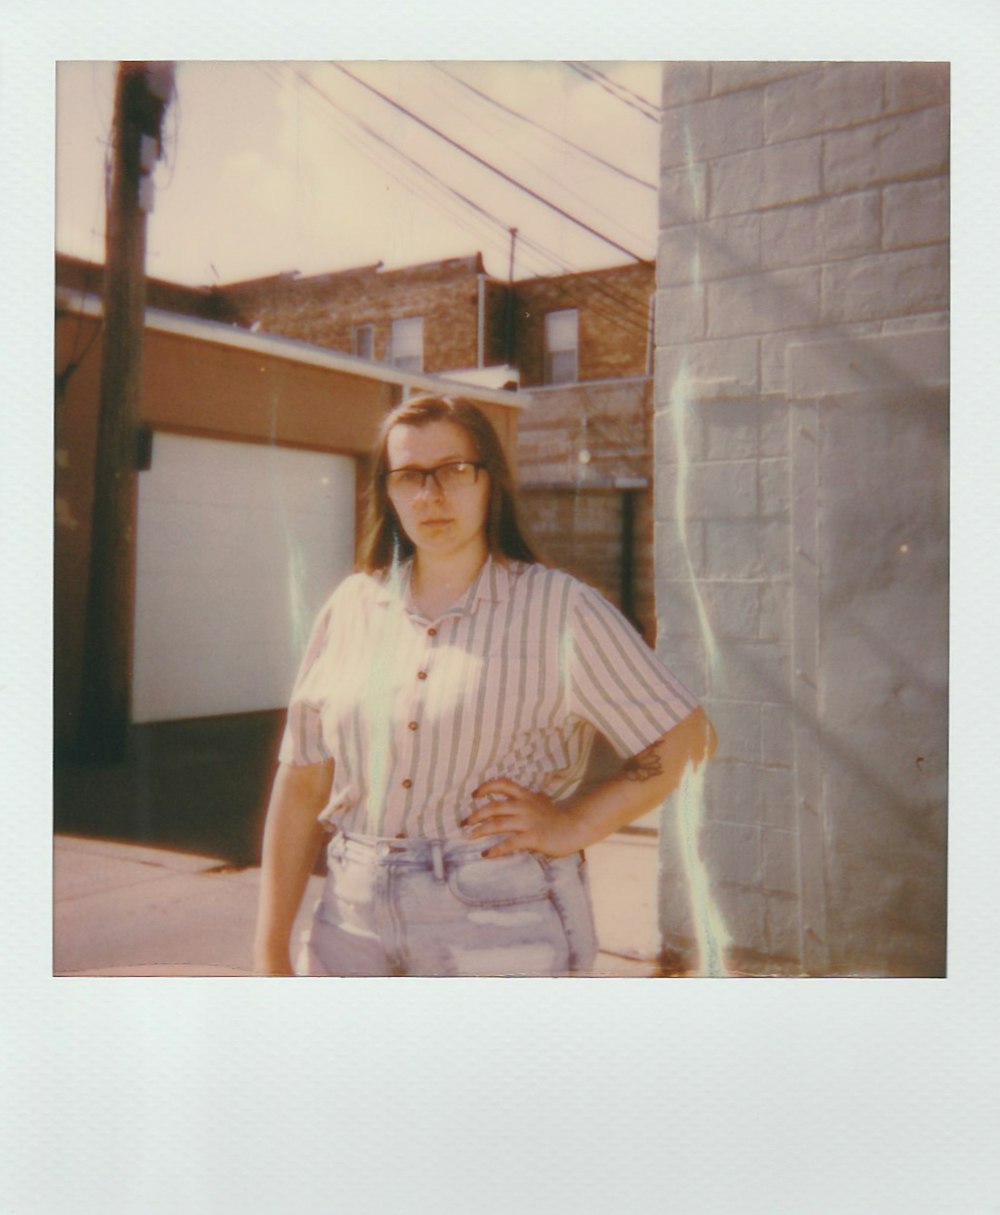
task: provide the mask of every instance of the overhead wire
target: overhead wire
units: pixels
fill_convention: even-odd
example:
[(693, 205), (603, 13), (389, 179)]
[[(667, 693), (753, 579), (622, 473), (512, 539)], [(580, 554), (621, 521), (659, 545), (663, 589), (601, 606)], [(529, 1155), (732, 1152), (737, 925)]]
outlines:
[[(343, 129), (340, 120), (345, 119), (364, 133), (369, 140), (388, 150), (393, 157), (404, 161), (415, 171), (426, 177), (437, 191), (448, 193), (507, 235), (510, 226), (476, 202), (444, 182), (424, 166), (339, 103), (305, 74), (296, 69), (288, 69), (324, 103), (323, 115), (337, 120), (337, 129), (367, 156), (374, 158), (393, 179), (411, 192), (426, 199), (430, 196), (425, 190), (418, 190), (407, 184), (387, 166), (383, 155), (372, 156), (371, 150), (364, 148)], [(596, 282), (592, 287), (591, 309), (596, 315), (629, 331), (646, 333), (648, 329), (644, 306)], [(531, 250), (557, 268), (555, 277), (577, 273), (555, 254), (527, 236), (520, 236), (520, 246)], [(260, 65), (266, 77), (280, 89), (285, 84)], [(597, 305), (592, 296), (600, 297), (610, 308)], [(550, 272), (534, 275), (540, 279), (554, 277)], [(642, 317), (637, 316), (641, 307)]]
[(630, 98), (656, 116), (660, 117), (660, 108), (658, 104), (650, 101), (635, 90), (621, 81), (615, 79), (604, 72), (593, 62), (578, 61), (585, 70), (598, 82), (605, 82), (612, 91), (622, 94), (622, 100), (626, 97)]
[[(338, 113), (344, 115), (379, 143), (423, 173), (429, 175), (432, 184), (451, 193), (465, 204), (486, 217), (507, 234), (510, 227), (473, 200), (445, 183), (358, 117), (346, 110), (308, 77), (296, 72), (307, 86)], [(614, 310), (599, 307), (591, 300), (591, 308), (596, 315), (623, 328), (645, 334), (648, 328), (645, 303), (637, 304), (635, 300), (619, 294), (605, 284), (594, 283), (591, 293), (609, 303)], [(556, 267), (556, 276), (576, 274), (564, 261), (540, 244), (523, 235), (520, 244), (533, 250)], [(538, 278), (552, 278), (551, 272), (534, 276)], [(630, 315), (641, 311), (641, 317)]]
[(646, 259), (576, 217), (492, 164), (415, 113), (340, 64), (331, 61), (331, 66), (373, 94), (482, 166), (558, 214), (564, 219), (635, 261), (640, 262)]
[(585, 79), (597, 84), (608, 94), (653, 122), (660, 122), (660, 113), (658, 108), (640, 98), (636, 102), (637, 94), (625, 95), (618, 91), (622, 86), (585, 62), (579, 61), (565, 61), (570, 68)]
[[(475, 237), (479, 235), (466, 221), (464, 216), (447, 203), (434, 195), (433, 188), (438, 185), (432, 178), (429, 182), (406, 180), (398, 170), (398, 162), (404, 155), (373, 131), (366, 138), (364, 133), (352, 129), (360, 126), (359, 120), (343, 111), (312, 82), (299, 74), (301, 80), (328, 102), (333, 112), (329, 109), (315, 111), (323, 120), (332, 122), (337, 134), (358, 150), (362, 156), (376, 164), (393, 181), (408, 193), (446, 214), (452, 221)], [(372, 140), (383, 142), (389, 149), (392, 157), (387, 157), (380, 149), (371, 147)], [(283, 87), (280, 81), (273, 81), (279, 87)]]
[[(522, 161), (534, 174), (539, 175), (571, 198), (577, 203), (589, 208), (595, 214), (612, 225), (617, 225), (625, 236), (638, 242), (643, 241), (643, 236), (627, 227), (619, 217), (610, 215), (596, 204), (593, 199), (582, 196), (571, 183), (573, 175), (567, 174), (559, 178), (531, 157), (523, 145), (526, 141), (505, 141), (508, 150)], [(487, 122), (481, 121), (480, 116), (467, 109), (462, 116), (488, 139), (496, 141), (498, 137), (495, 129)], [(431, 82), (430, 87), (435, 97), (451, 108), (455, 107), (454, 98), (443, 95)], [(457, 85), (461, 82), (444, 74), (446, 79)], [(483, 118), (489, 113), (480, 111)]]
[[(437, 192), (450, 194), (463, 205), (491, 223), (504, 238), (508, 237), (510, 226), (483, 206), (448, 184), (361, 119), (347, 111), (313, 81), (297, 70), (295, 75), (312, 91), (344, 118), (359, 128), (370, 139), (385, 147), (395, 157), (403, 160), (416, 172), (422, 175)], [(426, 189), (418, 190), (409, 185), (387, 167), (383, 158), (381, 162), (387, 173), (404, 188), (436, 205), (440, 205)], [(524, 238), (521, 243), (532, 248), (549, 263), (558, 266), (558, 262), (540, 246)], [(457, 217), (455, 211), (449, 211), (451, 217), (468, 231), (473, 231)], [(350, 140), (365, 155), (371, 155), (355, 140)]]
[(603, 158), (591, 150), (546, 126), (535, 119), (525, 115), (479, 89), (467, 81), (449, 71), (439, 63), (430, 64), (440, 73), (491, 105), (516, 118), (559, 140), (576, 151), (586, 156), (601, 166), (610, 170), (627, 180), (655, 193), (657, 189), (656, 185), (639, 177)]
[[(618, 313), (611, 313), (595, 308), (595, 311), (606, 319), (623, 327), (640, 331), (644, 334), (648, 331), (645, 306), (642, 306), (642, 319), (634, 319), (626, 312), (624, 316)], [(623, 308), (627, 310), (636, 310), (638, 306), (630, 299), (617, 295), (614, 291), (602, 286), (595, 285), (595, 294), (606, 299), (616, 308)], [(650, 261), (634, 254), (630, 254), (635, 261), (644, 263)], [(405, 108), (390, 100), (391, 105), (408, 113)], [(566, 272), (574, 273), (567, 265)], [(331, 64), (331, 66), (340, 68), (338, 64)], [(549, 255), (551, 260), (560, 261)], [(423, 125), (423, 120), (419, 120)]]

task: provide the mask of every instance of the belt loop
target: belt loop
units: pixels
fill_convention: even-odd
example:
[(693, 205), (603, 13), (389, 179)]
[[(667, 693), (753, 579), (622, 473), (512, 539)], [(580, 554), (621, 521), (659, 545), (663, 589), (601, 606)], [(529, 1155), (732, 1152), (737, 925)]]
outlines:
[(442, 883), (445, 879), (443, 855), (443, 843), (439, 840), (432, 840), (430, 844), (433, 871), (435, 880)]

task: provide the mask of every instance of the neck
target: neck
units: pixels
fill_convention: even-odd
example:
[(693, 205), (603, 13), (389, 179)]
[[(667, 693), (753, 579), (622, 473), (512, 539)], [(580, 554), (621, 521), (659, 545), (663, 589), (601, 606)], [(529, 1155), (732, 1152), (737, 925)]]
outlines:
[(418, 550), (414, 558), (411, 588), (418, 601), (446, 607), (468, 589), (480, 571), (488, 555), (488, 549), (484, 543), (458, 553), (445, 556)]

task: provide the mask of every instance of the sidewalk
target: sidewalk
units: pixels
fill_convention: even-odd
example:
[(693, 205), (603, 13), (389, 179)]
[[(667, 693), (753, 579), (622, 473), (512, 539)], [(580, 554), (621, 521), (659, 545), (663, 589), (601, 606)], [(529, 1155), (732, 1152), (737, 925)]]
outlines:
[[(258, 867), (237, 868), (213, 857), (63, 834), (56, 837), (54, 855), (54, 974), (61, 975), (196, 976), (247, 976), (250, 972), (252, 935), (259, 880)], [(616, 836), (587, 851), (601, 951), (594, 973), (603, 976), (645, 977), (656, 974), (656, 842), (645, 837)], [(323, 879), (313, 876), (297, 926), (305, 927)]]

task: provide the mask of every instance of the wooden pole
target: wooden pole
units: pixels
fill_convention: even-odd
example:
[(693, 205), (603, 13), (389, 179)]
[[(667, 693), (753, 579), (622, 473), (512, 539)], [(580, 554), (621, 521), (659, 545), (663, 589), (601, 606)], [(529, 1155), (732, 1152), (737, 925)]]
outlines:
[(173, 88), (170, 66), (122, 62), (118, 71), (114, 115), (112, 185), (107, 212), (100, 404), (95, 468), (79, 738), (81, 758), (110, 763), (123, 757), (128, 735), (133, 636), (136, 486), (136, 457), (145, 297), (145, 241), (151, 182), (149, 175), (159, 154), (162, 117)]

